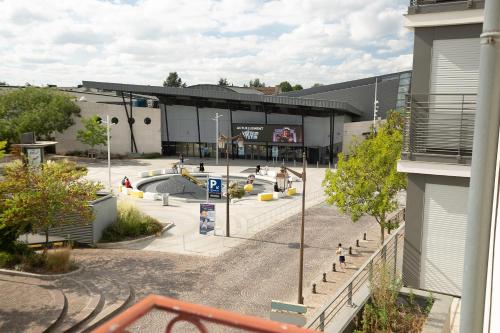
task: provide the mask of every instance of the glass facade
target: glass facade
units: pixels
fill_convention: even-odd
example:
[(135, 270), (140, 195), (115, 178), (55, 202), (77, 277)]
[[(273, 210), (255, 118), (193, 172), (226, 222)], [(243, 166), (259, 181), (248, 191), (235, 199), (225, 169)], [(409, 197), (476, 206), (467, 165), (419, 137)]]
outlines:
[(410, 90), (411, 82), (411, 72), (406, 72), (408, 73), (404, 73), (400, 74), (399, 81), (398, 94), (397, 96), (396, 109), (403, 109), (405, 106), (405, 102), (406, 94), (408, 94)]

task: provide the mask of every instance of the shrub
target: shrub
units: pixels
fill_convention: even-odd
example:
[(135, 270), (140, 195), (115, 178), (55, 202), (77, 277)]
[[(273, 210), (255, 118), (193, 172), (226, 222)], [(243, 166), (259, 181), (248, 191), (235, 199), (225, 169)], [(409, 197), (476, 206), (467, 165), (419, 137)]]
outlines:
[(229, 195), (231, 199), (237, 198), (238, 199), (242, 198), (244, 196), (245, 192), (243, 187), (240, 187), (238, 183), (236, 182), (231, 182), (229, 185)]
[(67, 247), (63, 247), (65, 248), (61, 248), (48, 251), (46, 257), (46, 262), (45, 266), (47, 270), (52, 273), (61, 273), (68, 272), (71, 268), (72, 264), (71, 257), (71, 248)]
[(118, 212), (117, 221), (113, 224), (109, 226), (103, 231), (103, 235), (101, 241), (108, 242), (113, 242), (137, 238), (139, 237), (153, 235), (161, 231), (163, 226), (155, 219), (143, 213), (132, 204), (123, 202), (118, 203)]
[(0, 252), (0, 268), (8, 268), (12, 266), (15, 259), (14, 260), (14, 255), (11, 254), (7, 252)]
[(138, 157), (145, 159), (153, 159), (158, 158), (162, 156), (161, 153), (156, 152), (153, 152), (149, 153), (144, 153), (140, 156)]

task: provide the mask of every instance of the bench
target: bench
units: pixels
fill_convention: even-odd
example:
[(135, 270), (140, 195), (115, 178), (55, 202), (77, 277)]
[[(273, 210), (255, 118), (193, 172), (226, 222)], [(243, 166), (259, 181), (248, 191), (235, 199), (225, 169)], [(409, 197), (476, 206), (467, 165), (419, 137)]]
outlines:
[(269, 201), (273, 200), (273, 193), (259, 193), (258, 196), (258, 201)]

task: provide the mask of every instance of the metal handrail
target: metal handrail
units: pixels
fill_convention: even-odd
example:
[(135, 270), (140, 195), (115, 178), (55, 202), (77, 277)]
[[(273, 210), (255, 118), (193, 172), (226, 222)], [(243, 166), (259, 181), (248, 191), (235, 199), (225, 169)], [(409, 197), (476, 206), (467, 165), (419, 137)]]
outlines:
[(470, 0), (410, 0), (410, 7), (415, 7), (423, 5), (431, 5), (440, 3), (451, 2), (468, 2), (466, 3), (473, 2)]
[[(398, 264), (397, 260), (398, 256), (398, 248), (402, 243), (398, 244), (398, 239), (404, 236), (404, 223), (392, 234), (386, 239), (384, 243), (357, 271), (334, 295), (323, 307), (318, 310), (310, 321), (306, 325), (307, 328), (323, 331), (326, 325), (332, 321), (340, 310), (346, 305), (352, 305), (353, 296), (364, 284), (370, 280), (376, 270), (373, 269), (383, 262), (394, 262), (394, 275), (397, 275), (397, 270)], [(388, 223), (400, 222), (404, 219), (405, 209), (402, 209), (389, 220)], [(387, 252), (389, 249), (389, 255)]]
[(459, 161), (464, 157), (469, 158), (472, 154), (472, 146), (476, 108), (476, 94), (421, 94), (419, 95), (406, 95), (406, 102), (403, 151), (403, 155), (412, 159), (417, 154), (456, 156)]
[(120, 314), (114, 317), (93, 331), (95, 333), (115, 333), (128, 332), (127, 327), (151, 311), (156, 310), (164, 311), (175, 316), (171, 321), (165, 320), (167, 323), (165, 332), (172, 332), (176, 323), (181, 322), (190, 323), (196, 327), (197, 331), (207, 333), (214, 323), (227, 328), (235, 328), (250, 332), (273, 333), (313, 333), (313, 331), (298, 327), (294, 325), (282, 323), (222, 310), (206, 306), (181, 301), (156, 295), (149, 295)]

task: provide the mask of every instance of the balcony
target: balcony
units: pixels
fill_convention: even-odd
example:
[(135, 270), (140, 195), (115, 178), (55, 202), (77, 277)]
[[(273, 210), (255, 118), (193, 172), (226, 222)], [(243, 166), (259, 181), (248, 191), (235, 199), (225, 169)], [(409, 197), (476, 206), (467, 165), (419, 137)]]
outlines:
[(406, 95), (405, 123), (402, 159), (415, 161), (438, 162), (470, 165), (472, 150), (477, 95), (473, 94), (429, 94), (425, 95)]
[(438, 12), (455, 11), (471, 9), (480, 9), (484, 8), (484, 0), (411, 0), (408, 9), (408, 14), (418, 14)]

